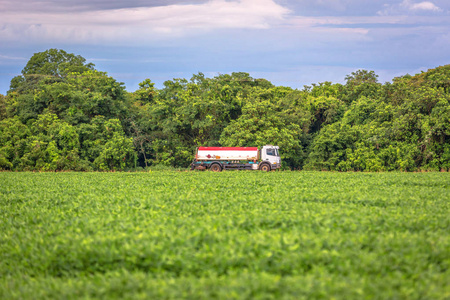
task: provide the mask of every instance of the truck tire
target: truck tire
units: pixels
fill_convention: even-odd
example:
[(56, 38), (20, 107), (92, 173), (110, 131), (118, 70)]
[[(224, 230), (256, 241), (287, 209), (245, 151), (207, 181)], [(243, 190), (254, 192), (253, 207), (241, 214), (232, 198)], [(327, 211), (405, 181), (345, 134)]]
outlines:
[(271, 168), (269, 164), (265, 163), (263, 163), (260, 167), (259, 169), (262, 171), (266, 172), (271, 171)]
[(222, 170), (222, 166), (221, 168), (220, 164), (216, 163), (214, 163), (210, 166), (210, 170), (214, 172), (221, 172)]

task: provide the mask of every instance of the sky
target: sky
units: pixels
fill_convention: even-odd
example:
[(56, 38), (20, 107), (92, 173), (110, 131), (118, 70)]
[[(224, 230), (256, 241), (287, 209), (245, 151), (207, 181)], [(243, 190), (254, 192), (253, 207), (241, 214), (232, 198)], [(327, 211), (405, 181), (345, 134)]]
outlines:
[(391, 81), (393, 77), (416, 73), (450, 63), (450, 0), (442, 0), (202, 0), (0, 0), (0, 93), (5, 95), (14, 76), (19, 75), (31, 56), (35, 53), (55, 48), (82, 56), (99, 70), (124, 83), (128, 91), (136, 91), (139, 83), (149, 78), (161, 89), (164, 81), (179, 78), (189, 79), (200, 71), (209, 77), (234, 72), (246, 72), (255, 78), (264, 78), (275, 84), (302, 89), (304, 85), (322, 82), (345, 83), (345, 76), (359, 69), (374, 70), (381, 82)]

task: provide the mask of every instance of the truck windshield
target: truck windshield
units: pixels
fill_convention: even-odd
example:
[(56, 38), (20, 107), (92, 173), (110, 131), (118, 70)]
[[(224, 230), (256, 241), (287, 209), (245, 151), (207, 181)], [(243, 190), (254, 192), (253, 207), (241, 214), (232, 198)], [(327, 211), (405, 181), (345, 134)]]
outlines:
[(271, 148), (267, 148), (269, 149), (266, 149), (266, 154), (272, 156), (276, 156), (276, 149)]
[(276, 156), (280, 157), (278, 156), (280, 156), (279, 153), (278, 149), (275, 149)]

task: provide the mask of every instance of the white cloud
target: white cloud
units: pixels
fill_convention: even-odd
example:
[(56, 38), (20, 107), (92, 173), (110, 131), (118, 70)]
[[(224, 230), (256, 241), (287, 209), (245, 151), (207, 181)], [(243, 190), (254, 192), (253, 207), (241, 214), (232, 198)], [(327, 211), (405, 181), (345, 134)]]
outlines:
[(410, 5), (410, 9), (413, 10), (420, 10), (437, 11), (441, 11), (441, 9), (431, 2), (428, 1), (424, 1), (426, 2), (422, 2), (413, 4)]
[(377, 13), (380, 15), (396, 15), (416, 13), (442, 12), (443, 10), (439, 7), (433, 3), (429, 1), (425, 1), (416, 3), (409, 0), (404, 0), (399, 4), (384, 4), (385, 9)]
[(0, 54), (0, 60), (26, 60), (26, 58), (22, 57), (15, 56), (5, 55)]
[(10, 12), (0, 16), (0, 39), (12, 40), (20, 38), (53, 41), (68, 41), (79, 42), (108, 41), (122, 39), (130, 40), (151, 38), (169, 35), (178, 35), (188, 32), (208, 31), (215, 29), (234, 28), (259, 29), (270, 28), (273, 24), (282, 20), (290, 11), (272, 0), (239, 0), (235, 1), (213, 0), (206, 3), (195, 5), (175, 5), (94, 11), (76, 13), (68, 12), (56, 13)]

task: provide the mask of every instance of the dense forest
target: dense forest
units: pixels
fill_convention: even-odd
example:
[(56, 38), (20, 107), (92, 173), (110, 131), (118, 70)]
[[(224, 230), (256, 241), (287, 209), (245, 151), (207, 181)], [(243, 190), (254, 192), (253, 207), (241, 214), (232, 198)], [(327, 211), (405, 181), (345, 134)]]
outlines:
[(188, 167), (197, 146), (258, 146), (273, 144), (280, 146), (284, 168), (312, 170), (355, 171), (417, 171), (421, 170), (448, 171), (450, 167), (450, 65), (441, 66), (413, 76), (405, 75), (383, 84), (378, 82), (378, 77), (373, 71), (359, 70), (347, 76), (345, 85), (326, 82), (306, 86), (301, 90), (273, 85), (269, 80), (252, 78), (249, 74), (240, 72), (207, 78), (201, 73), (193, 75), (191, 79), (175, 79), (166, 81), (160, 90), (148, 79), (144, 80), (135, 92), (126, 92), (124, 84), (98, 70), (81, 56), (54, 49), (32, 55), (20, 76), (13, 77), (7, 95), (0, 95), (0, 170), (80, 171), (93, 170), (137, 170), (153, 166)]

